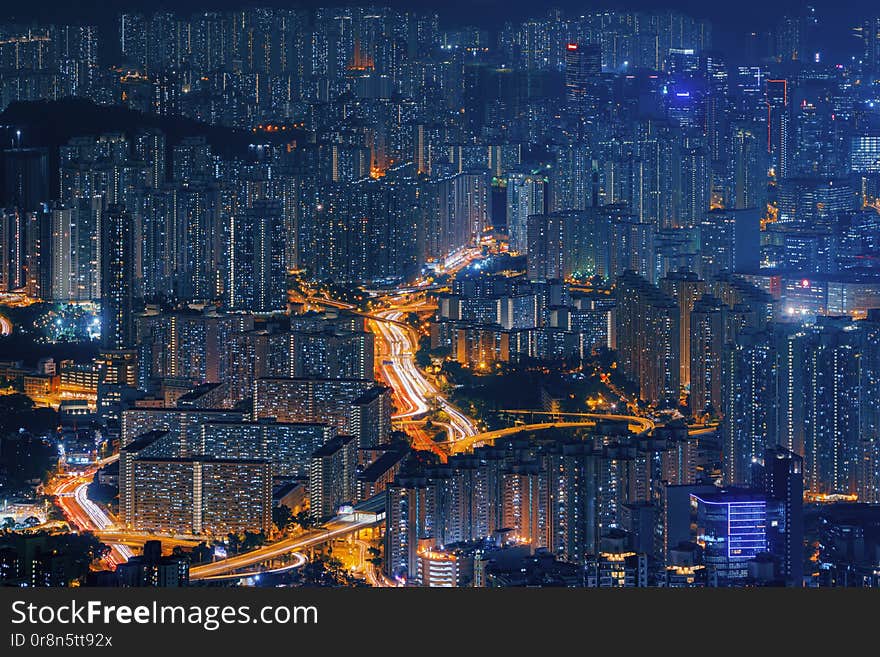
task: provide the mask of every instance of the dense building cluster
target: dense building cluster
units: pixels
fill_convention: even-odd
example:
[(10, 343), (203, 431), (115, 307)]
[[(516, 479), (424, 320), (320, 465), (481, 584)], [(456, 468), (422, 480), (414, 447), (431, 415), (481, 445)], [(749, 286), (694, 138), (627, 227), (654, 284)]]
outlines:
[[(334, 519), (343, 505), (385, 499), (384, 577), (426, 585), (732, 586), (749, 584), (876, 583), (865, 567), (878, 555), (836, 562), (815, 576), (804, 572), (803, 500), (880, 502), (880, 17), (859, 16), (858, 52), (840, 63), (827, 55), (822, 16), (811, 8), (783, 17), (769, 32), (753, 30), (734, 53), (717, 49), (717, 25), (674, 11), (550, 11), (491, 30), (471, 25), (442, 26), (436, 13), (377, 7), (247, 8), (228, 11), (122, 13), (109, 33), (91, 24), (1, 24), (0, 34), (0, 294), (20, 302), (41, 301), (96, 309), (101, 354), (87, 362), (2, 363), (0, 376), (36, 400), (59, 399), (66, 419), (89, 416), (104, 441), (119, 440), (119, 520), (126, 530), (202, 537), (272, 530), (273, 491), (302, 485), (315, 521)], [(392, 427), (392, 389), (375, 378), (382, 352), (361, 313), (309, 310), (309, 295), (356, 294), (362, 310), (388, 290), (426, 292), (437, 310), (427, 324), (431, 344), (414, 345), (478, 377), (530, 370), (586, 376), (606, 361), (625, 384), (604, 410), (638, 414), (655, 428), (639, 435), (607, 422), (581, 434), (514, 437), (436, 463), (410, 454)], [(129, 582), (186, 581), (188, 575), (153, 549), (118, 575)], [(444, 420), (426, 399), (406, 418)], [(828, 527), (844, 521), (828, 511), (827, 546), (846, 543)], [(394, 425), (434, 448), (425, 429)], [(480, 260), (449, 278), (448, 269), (479, 254)], [(414, 322), (401, 311), (393, 321), (415, 334)], [(18, 577), (45, 579), (40, 569)]]
[(614, 304), (607, 290), (579, 291), (559, 279), (529, 281), (520, 276), (498, 275), (466, 274), (457, 276), (450, 292), (439, 294), (437, 316), (431, 326), (431, 348), (448, 351), (450, 356), (464, 365), (484, 370), (497, 363), (536, 360), (578, 363), (597, 349), (610, 348), (614, 342), (611, 310)]
[[(374, 463), (392, 441), (390, 390), (373, 380), (373, 336), (363, 330), (363, 318), (357, 315), (305, 313), (282, 323), (273, 321), (255, 329), (253, 314), (220, 313), (212, 309), (162, 312), (154, 308), (136, 317), (138, 328), (138, 383), (120, 414), (120, 520), (130, 529), (188, 535), (217, 534), (249, 530), (270, 532), (273, 491), (295, 481), (311, 487), (311, 510), (318, 519), (334, 516), (340, 504), (356, 500), (358, 474)], [(348, 446), (344, 474), (332, 469), (321, 475), (321, 467), (337, 442)], [(171, 514), (171, 500), (181, 509)]]
[[(445, 585), (423, 580), (426, 568), (439, 558), (460, 562), (463, 556), (488, 559), (485, 538), (494, 536), (495, 542), (524, 546), (574, 567), (571, 576), (583, 586), (725, 586), (748, 583), (800, 582), (802, 578), (803, 545), (803, 459), (783, 448), (766, 449), (753, 463), (749, 488), (716, 486), (710, 478), (715, 456), (710, 441), (689, 435), (684, 425), (659, 429), (651, 436), (630, 434), (627, 429), (608, 422), (585, 436), (526, 436), (508, 439), (439, 464), (400, 475), (387, 491), (385, 550), (388, 576), (425, 585)], [(596, 575), (604, 566), (620, 572), (619, 581)], [(667, 578), (689, 567), (689, 575), (672, 582)], [(684, 563), (682, 552), (693, 562)]]

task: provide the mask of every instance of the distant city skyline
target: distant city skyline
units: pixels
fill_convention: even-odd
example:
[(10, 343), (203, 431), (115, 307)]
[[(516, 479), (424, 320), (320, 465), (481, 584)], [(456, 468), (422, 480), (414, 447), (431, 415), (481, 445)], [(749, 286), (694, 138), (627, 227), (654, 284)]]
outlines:
[(355, 6), (108, 9), (0, 25), (0, 389), (0, 582), (22, 586), (186, 586), (197, 584), (353, 587), (880, 587), (880, 11), (840, 14), (830, 7), (782, 6), (737, 20), (648, 7), (553, 11), (492, 2), (460, 12), (412, 6)]
[(782, 17), (804, 11), (809, 7), (816, 7), (826, 24), (826, 43), (833, 57), (840, 59), (857, 48), (851, 33), (864, 7), (860, 0), (843, 0), (837, 3), (830, 0), (786, 0), (769, 5), (752, 0), (741, 3), (706, 3), (699, 0), (635, 0), (620, 4), (609, 0), (585, 3), (569, 0), (551, 3), (545, 8), (537, 9), (532, 5), (489, 0), (439, 2), (400, 0), (378, 3), (354, 1), (350, 2), (326, 3), (316, 0), (281, 3), (277, 1), (242, 3), (232, 0), (188, 0), (184, 2), (129, 0), (116, 4), (109, 13), (106, 4), (92, 0), (77, 3), (75, 7), (59, 0), (48, 1), (15, 10), (10, 18), (28, 20), (84, 20), (97, 22), (105, 30), (113, 26), (113, 13), (124, 11), (176, 11), (186, 13), (201, 11), (223, 11), (242, 7), (315, 8), (323, 6), (388, 6), (399, 10), (424, 9), (438, 11), (444, 27), (476, 25), (497, 31), (505, 21), (544, 17), (551, 9), (560, 9), (570, 15), (600, 10), (658, 11), (672, 9), (714, 21), (727, 28), (721, 34), (721, 46), (729, 52), (739, 52), (742, 47), (742, 37), (753, 29), (766, 30)]

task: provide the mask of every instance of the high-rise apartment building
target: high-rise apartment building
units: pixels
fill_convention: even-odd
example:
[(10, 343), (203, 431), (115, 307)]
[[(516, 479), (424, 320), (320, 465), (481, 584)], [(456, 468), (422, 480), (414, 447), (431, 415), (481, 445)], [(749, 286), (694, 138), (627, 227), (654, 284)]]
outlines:
[(620, 366), (626, 374), (639, 384), (639, 397), (647, 402), (678, 406), (680, 387), (680, 311), (677, 304), (644, 278), (629, 271), (623, 273), (615, 283), (615, 294), (617, 301), (616, 332)]
[(357, 457), (356, 453), (357, 445), (357, 437), (340, 435), (329, 440), (312, 453), (309, 463), (309, 490), (310, 512), (313, 517), (319, 520), (334, 516), (342, 503), (353, 502), (356, 494), (355, 480)]

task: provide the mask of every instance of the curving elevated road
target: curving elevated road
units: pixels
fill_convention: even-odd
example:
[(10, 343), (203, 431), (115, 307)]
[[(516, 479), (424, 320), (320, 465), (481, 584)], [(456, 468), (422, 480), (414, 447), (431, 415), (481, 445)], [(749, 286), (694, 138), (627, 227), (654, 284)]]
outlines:
[[(107, 512), (87, 498), (87, 489), (93, 478), (95, 468), (91, 468), (83, 475), (71, 477), (58, 484), (54, 491), (54, 501), (61, 509), (67, 519), (81, 531), (91, 531), (97, 534), (115, 525)], [(111, 551), (105, 560), (112, 567), (125, 562), (135, 554), (125, 545), (108, 541)]]
[(201, 576), (197, 579), (201, 581), (229, 581), (245, 579), (253, 577), (257, 577), (262, 574), (272, 574), (285, 572), (299, 568), (307, 562), (306, 556), (298, 552), (290, 553), (294, 560), (293, 562), (287, 565), (275, 568), (263, 570), (258, 569), (254, 570), (234, 573), (209, 576)]
[[(307, 548), (326, 542), (331, 539), (353, 533), (370, 526), (382, 523), (385, 520), (365, 519), (352, 521), (344, 520), (331, 521), (323, 528), (310, 531), (300, 536), (282, 540), (242, 554), (208, 564), (193, 567), (190, 571), (190, 580), (216, 579), (243, 569), (257, 566), (261, 563), (291, 553), (295, 553)], [(260, 571), (250, 571), (245, 576), (256, 574)]]
[(450, 446), (452, 453), (459, 453), (469, 451), (476, 445), (492, 442), (502, 437), (530, 431), (537, 431), (555, 428), (573, 428), (594, 427), (599, 420), (624, 421), (628, 422), (629, 428), (637, 433), (646, 433), (654, 429), (655, 424), (651, 419), (638, 416), (604, 414), (596, 413), (584, 413), (582, 414), (565, 414), (578, 416), (585, 419), (519, 425), (481, 433), (453, 442)]
[[(600, 420), (623, 421), (628, 422), (629, 429), (638, 434), (648, 433), (655, 428), (656, 423), (649, 418), (640, 416), (616, 414), (586, 413), (555, 413), (563, 418), (570, 417), (585, 418), (581, 420), (567, 420), (519, 425), (482, 433), (449, 444), (452, 453), (459, 453), (471, 450), (474, 446), (487, 442), (492, 442), (499, 438), (523, 432), (544, 430), (552, 428), (569, 428), (592, 427)], [(699, 436), (712, 434), (718, 430), (718, 424), (711, 425), (695, 425), (688, 427), (688, 435), (693, 436)], [(507, 410), (501, 412), (529, 414), (541, 414), (542, 411), (521, 410)]]
[(95, 531), (96, 536), (104, 543), (116, 545), (142, 548), (145, 542), (152, 540), (157, 540), (161, 541), (163, 548), (172, 547), (176, 547), (191, 548), (196, 546), (202, 541), (192, 538), (183, 538), (121, 530), (109, 529)]

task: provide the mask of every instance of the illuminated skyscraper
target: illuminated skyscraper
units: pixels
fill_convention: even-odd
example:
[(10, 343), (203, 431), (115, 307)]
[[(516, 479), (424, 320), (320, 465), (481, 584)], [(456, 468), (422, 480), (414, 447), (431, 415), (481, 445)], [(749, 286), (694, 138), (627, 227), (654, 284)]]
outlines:
[(43, 203), (39, 210), (26, 214), (26, 234), (27, 242), (25, 290), (28, 296), (37, 299), (50, 299), (52, 294), (52, 272), (53, 260), (52, 215), (47, 206)]
[(720, 371), (723, 378), (721, 388), (724, 421), (721, 429), (724, 483), (743, 485), (750, 481), (750, 470), (752, 459), (763, 453), (764, 448), (775, 445), (776, 389), (776, 356), (772, 336), (769, 332), (750, 329), (739, 332), (733, 343), (726, 346)]
[(615, 282), (615, 291), (617, 302), (616, 325), (617, 345), (619, 356), (618, 363), (629, 378), (638, 382), (640, 398), (648, 402), (678, 407), (680, 388), (680, 312), (676, 303), (644, 278), (626, 270)]
[(551, 506), (551, 518), (552, 546), (568, 561), (574, 563), (584, 563), (588, 555), (596, 554), (598, 549), (599, 514), (596, 506), (600, 498), (598, 493), (599, 481), (599, 469), (603, 464), (600, 455), (585, 441), (560, 446), (560, 454), (551, 454), (548, 458), (548, 468), (559, 472), (558, 479), (552, 477), (549, 485), (557, 487), (551, 490), (554, 502)]
[(166, 172), (166, 140), (163, 132), (156, 130), (146, 130), (135, 135), (133, 142), (134, 157), (148, 165), (150, 173), (150, 184), (151, 188), (157, 188), (165, 182)]
[(726, 308), (715, 296), (703, 295), (695, 303), (689, 319), (690, 336), (688, 357), (689, 361), (690, 401), (691, 411), (698, 413), (710, 408), (716, 415), (722, 411), (722, 374), (725, 331)]
[(705, 102), (706, 112), (706, 124), (707, 150), (711, 165), (713, 178), (713, 187), (717, 187), (716, 182), (720, 182), (723, 175), (730, 150), (727, 137), (729, 129), (730, 116), (728, 74), (728, 66), (723, 56), (714, 52), (705, 52), (700, 54), (702, 72), (706, 79), (708, 90)]
[(800, 442), (802, 436), (806, 488), (817, 493), (855, 493), (857, 488), (864, 447), (860, 433), (860, 415), (866, 404), (876, 406), (876, 398), (863, 396), (860, 373), (871, 367), (864, 344), (866, 336), (859, 323), (839, 318), (821, 318), (817, 324), (785, 331), (783, 342), (786, 351), (781, 354), (785, 361), (780, 369), (781, 381), (779, 397), (782, 422), (780, 443), (796, 453), (801, 453)]
[(230, 314), (217, 312), (212, 306), (201, 312), (181, 311), (169, 313), (148, 312), (138, 317), (139, 352), (144, 361), (148, 376), (159, 379), (169, 377), (189, 380), (194, 384), (227, 382), (232, 374), (227, 370), (231, 345), (237, 335), (253, 328), (254, 317), (248, 314)]
[(234, 405), (246, 399), (252, 399), (256, 380), (264, 377), (289, 375), (290, 371), (289, 335), (263, 330), (254, 330), (235, 334), (230, 337), (224, 356), (226, 377), (227, 397), (230, 404)]
[(588, 144), (581, 142), (553, 145), (552, 150), (556, 157), (549, 174), (549, 208), (550, 212), (573, 210), (580, 210), (598, 205), (598, 171), (594, 172), (594, 163)]
[(357, 455), (357, 439), (353, 436), (340, 435), (331, 439), (316, 450), (311, 456), (309, 464), (309, 487), (310, 513), (317, 521), (336, 515), (338, 508), (344, 503), (354, 502)]
[(461, 557), (454, 553), (441, 551), (425, 548), (418, 551), (418, 559), (420, 567), (419, 580), (422, 586), (429, 587), (453, 587), (460, 586), (463, 578), (462, 569), (463, 565)]
[(67, 94), (74, 96), (88, 96), (90, 92), (94, 92), (99, 80), (98, 58), (99, 42), (99, 30), (97, 25), (80, 24), (57, 26), (55, 36), (59, 45), (58, 65), (63, 77), (65, 90)]
[(384, 551), (384, 568), (386, 575), (404, 582), (408, 581), (419, 582), (419, 562), (418, 553), (420, 540), (428, 538), (428, 527), (426, 523), (429, 517), (427, 499), (427, 480), (422, 477), (400, 477), (386, 488), (386, 525)]
[(729, 164), (731, 171), (729, 178), (730, 187), (726, 207), (733, 209), (757, 208), (762, 212), (766, 205), (769, 161), (768, 151), (756, 124), (746, 124), (735, 125), (731, 130), (732, 138), (729, 144), (730, 159)]
[(545, 182), (543, 176), (523, 173), (510, 173), (507, 178), (507, 224), (510, 250), (522, 253), (527, 250), (527, 231), (528, 219), (529, 215), (544, 214), (546, 205), (545, 200)]
[(123, 206), (111, 205), (103, 215), (101, 226), (101, 326), (102, 343), (105, 349), (116, 350), (131, 348), (134, 344), (133, 287), (134, 262), (134, 240), (132, 218), (130, 214)]
[(178, 534), (226, 536), (230, 532), (256, 531), (269, 532), (271, 527), (271, 498), (272, 469), (270, 461), (241, 458), (218, 458), (207, 456), (177, 457), (174, 433), (166, 431), (151, 431), (140, 436), (123, 447), (120, 453), (120, 518), (125, 527), (136, 531)]
[(25, 286), (26, 258), (27, 254), (26, 225), (27, 218), (26, 213), (15, 208), (0, 210), (0, 291), (11, 291)]
[(147, 55), (148, 51), (147, 44), (149, 37), (147, 28), (149, 24), (142, 14), (126, 13), (120, 15), (119, 24), (120, 47), (123, 58), (128, 65), (145, 72), (147, 68)]
[(790, 129), (789, 82), (785, 79), (767, 79), (766, 84), (767, 133), (767, 151), (770, 156), (771, 165), (777, 179), (784, 179), (790, 175), (790, 160), (791, 140)]
[(760, 259), (760, 211), (756, 208), (741, 210), (711, 210), (700, 224), (701, 277), (709, 281), (723, 271), (736, 272), (757, 272)]
[(336, 436), (335, 427), (323, 424), (295, 423), (277, 423), (270, 420), (263, 420), (256, 422), (238, 422), (219, 419), (215, 421), (202, 422), (200, 448), (204, 453), (232, 458), (264, 460), (271, 462), (273, 477), (307, 477), (309, 473), (309, 463), (315, 451)]
[(828, 222), (837, 214), (857, 209), (858, 195), (851, 182), (846, 179), (813, 178), (785, 179), (778, 184), (777, 198), (779, 223), (800, 225), (804, 227), (811, 227), (818, 222)]
[(803, 498), (804, 487), (803, 474), (803, 457), (780, 446), (765, 449), (763, 456), (755, 461), (753, 486), (764, 492), (767, 497), (782, 504), (782, 526), (770, 534), (770, 551), (779, 557), (780, 572), (786, 579), (787, 586), (802, 587), (804, 552)]
[(620, 275), (629, 269), (650, 282), (655, 281), (654, 242), (657, 231), (656, 224), (651, 222), (641, 221), (634, 215), (615, 215), (612, 219), (608, 245), (608, 249), (610, 253), (608, 275), (611, 277)]
[(567, 222), (565, 213), (529, 215), (527, 222), (527, 249), (528, 279), (534, 281), (557, 279), (562, 279), (571, 273), (567, 268), (566, 248), (567, 236), (566, 226)]
[(295, 331), (290, 334), (290, 345), (291, 375), (295, 377), (335, 379), (371, 379), (374, 372), (374, 337), (372, 333), (364, 331), (354, 332), (335, 331), (330, 329), (323, 331)]
[(861, 28), (860, 35), (863, 40), (864, 61), (869, 70), (876, 71), (880, 70), (880, 16), (876, 16), (867, 19)]
[(254, 417), (259, 418), (273, 417), (282, 422), (303, 422), (332, 424), (343, 434), (357, 436), (359, 447), (368, 447), (387, 442), (390, 434), (390, 389), (376, 385), (372, 379), (298, 379), (265, 378), (256, 380), (254, 398)]
[(675, 300), (679, 307), (680, 313), (680, 351), (682, 355), (681, 362), (681, 385), (686, 386), (690, 385), (691, 323), (691, 314), (697, 301), (705, 293), (706, 283), (697, 274), (686, 269), (681, 269), (676, 272), (672, 272), (658, 282), (660, 289), (666, 294)]
[(818, 61), (814, 41), (819, 23), (813, 6), (805, 5), (797, 13), (785, 16), (777, 23), (775, 31), (776, 40), (775, 55), (781, 62), (809, 62)]
[(489, 196), (487, 176), (481, 172), (463, 172), (453, 177), (453, 214), (454, 234), (458, 236), (454, 242), (454, 246), (463, 246), (478, 243), (484, 232), (489, 226), (489, 212), (488, 208)]
[(274, 200), (254, 200), (252, 207), (244, 209), (232, 218), (230, 233), (230, 257), (227, 267), (227, 302), (230, 308), (251, 310), (259, 312), (283, 310), (286, 306), (286, 278), (287, 274), (285, 256), (284, 221), (281, 202)]
[(600, 44), (592, 43), (568, 43), (565, 47), (565, 76), (566, 98), (568, 109), (578, 115), (582, 115), (595, 111), (596, 107), (596, 100), (595, 96), (597, 84), (602, 72), (602, 53)]
[(710, 207), (711, 189), (711, 158), (702, 134), (684, 134), (677, 146), (677, 160), (672, 169), (672, 215), (669, 221), (663, 223), (663, 228), (691, 228), (698, 225)]
[(426, 227), (420, 226), (421, 212), (416, 184), (405, 176), (406, 172), (394, 167), (378, 180), (364, 178), (355, 182), (330, 184), (319, 190), (320, 200), (315, 223), (316, 240), (321, 246), (316, 253), (309, 254), (316, 275), (339, 281), (361, 282), (398, 280), (411, 275), (416, 270), (416, 262), (423, 256), (419, 244), (424, 244)]
[(123, 448), (145, 433), (157, 431), (167, 432), (169, 436), (163, 443), (163, 454), (170, 456), (183, 458), (195, 455), (204, 454), (202, 430), (202, 425), (208, 422), (242, 422), (244, 417), (241, 411), (209, 409), (174, 408), (129, 408), (122, 413), (120, 443)]
[(691, 494), (691, 502), (696, 508), (697, 543), (704, 548), (704, 563), (720, 587), (743, 585), (749, 576), (748, 562), (758, 556), (769, 551), (768, 528), (774, 521), (778, 523), (779, 511), (776, 504), (770, 504), (763, 493), (746, 489), (723, 489), (719, 492)]
[(99, 227), (103, 209), (101, 197), (75, 199), (67, 203), (51, 206), (52, 224), (52, 248), (53, 268), (52, 299), (66, 301), (95, 301), (101, 299), (101, 274), (99, 266)]
[(48, 156), (46, 149), (32, 148), (14, 148), (4, 150), (2, 156), (2, 174), (3, 178), (1, 207), (17, 208), (22, 212), (30, 212), (38, 210), (41, 203), (47, 202), (50, 198), (49, 191)]
[(502, 484), (501, 505), (503, 526), (511, 528), (518, 540), (530, 545), (533, 549), (550, 545), (550, 528), (548, 524), (548, 499), (546, 493), (546, 482), (539, 463), (533, 462), (513, 464), (502, 473)]
[(214, 158), (211, 147), (204, 137), (186, 137), (173, 148), (172, 179), (179, 182), (207, 181), (214, 178)]

